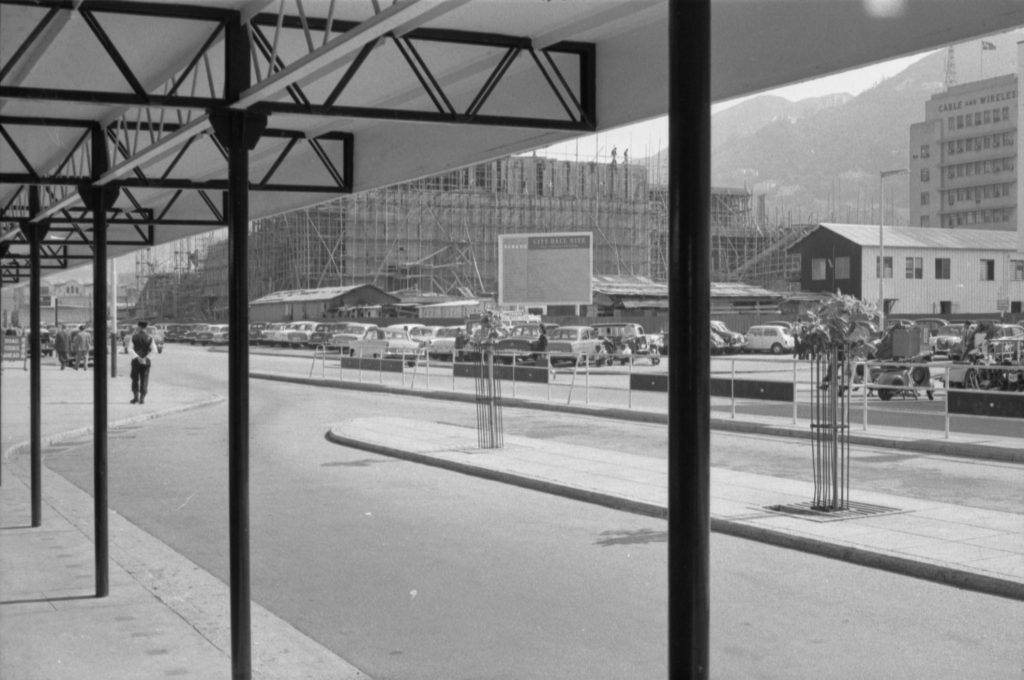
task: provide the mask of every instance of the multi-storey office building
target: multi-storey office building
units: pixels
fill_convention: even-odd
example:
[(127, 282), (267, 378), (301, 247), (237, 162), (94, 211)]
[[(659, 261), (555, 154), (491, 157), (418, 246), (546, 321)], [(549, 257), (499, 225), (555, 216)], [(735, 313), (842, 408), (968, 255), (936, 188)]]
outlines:
[(932, 96), (926, 104), (925, 121), (910, 126), (910, 222), (911, 226), (1015, 231), (1017, 227), (1017, 154), (1018, 76), (1011, 74), (954, 86)]

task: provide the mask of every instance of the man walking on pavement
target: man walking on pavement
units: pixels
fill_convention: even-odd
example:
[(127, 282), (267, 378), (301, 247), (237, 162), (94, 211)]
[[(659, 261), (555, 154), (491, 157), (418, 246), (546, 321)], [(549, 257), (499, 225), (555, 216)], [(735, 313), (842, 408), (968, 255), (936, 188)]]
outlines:
[(60, 324), (54, 339), (54, 348), (59, 361), (61, 370), (64, 370), (69, 362), (69, 352), (71, 348), (71, 340), (64, 324)]
[(88, 362), (89, 352), (92, 346), (92, 339), (91, 335), (84, 325), (80, 325), (78, 333), (74, 337), (72, 342), (75, 358), (75, 367), (77, 371), (80, 367), (84, 370), (88, 370)]
[(146, 331), (148, 321), (140, 320), (136, 331), (131, 337), (129, 352), (132, 356), (131, 363), (131, 387), (133, 395), (132, 404), (143, 404), (148, 390), (148, 383), (152, 352), (154, 343), (152, 338)]

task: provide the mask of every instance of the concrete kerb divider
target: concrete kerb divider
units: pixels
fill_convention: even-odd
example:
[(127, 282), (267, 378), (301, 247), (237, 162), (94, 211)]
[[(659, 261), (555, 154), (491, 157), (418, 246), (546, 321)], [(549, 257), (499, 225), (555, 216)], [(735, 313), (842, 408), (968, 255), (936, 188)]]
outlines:
[(439, 458), (393, 448), (339, 435), (329, 429), (324, 438), (335, 443), (409, 461), (441, 468), (481, 478), (505, 483), (529, 489), (641, 515), (662, 519), (667, 519), (667, 507), (652, 503), (575, 487), (546, 480)]
[[(157, 418), (207, 407), (224, 402), (226, 397), (214, 396), (201, 401), (182, 405), (171, 408), (150, 412), (114, 421), (108, 422), (108, 429), (112, 429), (143, 422)], [(42, 437), (42, 446), (48, 446), (71, 439), (88, 435), (94, 432), (94, 426), (86, 426)], [(2, 452), (5, 461), (18, 457), (31, 447), (31, 440), (13, 444)]]
[[(980, 444), (931, 439), (906, 439), (851, 433), (850, 442), (856, 444), (916, 452), (1005, 462), (1024, 463), (1024, 451)], [(475, 403), (475, 395), (435, 390), (419, 390), (395, 386), (339, 380), (331, 378), (310, 378), (252, 371), (250, 378), (309, 385), (318, 387), (380, 392), (425, 398)], [(610, 407), (580, 406), (518, 398), (502, 397), (503, 404), (510, 407), (552, 411), (660, 424), (668, 424), (667, 414)], [(711, 429), (727, 431), (809, 439), (814, 435), (810, 429), (792, 425), (734, 420), (729, 418), (711, 418)]]
[(1020, 601), (1024, 601), (1024, 583), (1011, 581), (959, 569), (946, 565), (942, 565), (836, 543), (748, 524), (738, 521), (719, 518), (711, 518), (711, 530), (715, 532), (804, 552), (842, 561), (982, 593)]

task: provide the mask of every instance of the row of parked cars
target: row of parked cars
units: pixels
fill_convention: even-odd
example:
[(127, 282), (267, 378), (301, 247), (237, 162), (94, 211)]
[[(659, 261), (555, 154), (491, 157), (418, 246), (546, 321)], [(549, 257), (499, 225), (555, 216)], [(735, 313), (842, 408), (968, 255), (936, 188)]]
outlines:
[[(375, 358), (428, 356), (443, 361), (476, 359), (485, 344), (494, 351), (497, 361), (507, 363), (526, 363), (550, 355), (554, 363), (583, 361), (595, 365), (631, 362), (643, 356), (656, 365), (667, 350), (667, 336), (647, 334), (639, 324), (610, 323), (593, 326), (559, 326), (537, 322), (515, 325), (487, 324), (480, 318), (467, 320), (464, 324), (448, 326), (401, 323), (384, 326), (371, 322), (349, 321), (326, 322), (252, 323), (249, 328), (249, 341), (252, 345), (297, 348), (319, 348), (346, 356)], [(546, 345), (539, 347), (542, 326), (547, 339)], [(191, 342), (205, 344), (193, 334)]]
[(710, 345), (712, 354), (722, 354), (748, 352), (767, 352), (773, 354), (793, 353), (796, 345), (796, 325), (784, 321), (772, 322), (750, 327), (746, 334), (731, 330), (722, 321), (712, 320), (710, 326)]

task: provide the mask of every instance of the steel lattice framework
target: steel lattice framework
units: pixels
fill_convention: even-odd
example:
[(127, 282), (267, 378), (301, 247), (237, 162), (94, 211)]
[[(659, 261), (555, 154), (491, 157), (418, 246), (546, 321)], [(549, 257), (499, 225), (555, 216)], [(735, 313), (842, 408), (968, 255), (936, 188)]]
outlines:
[[(81, 111), (102, 107), (105, 114), (98, 118), (9, 115), (0, 108), (0, 147), (6, 159), (0, 166), (0, 226), (7, 249), (0, 263), (2, 283), (18, 282), (28, 270), (28, 225), (46, 225), (41, 256), (47, 267), (61, 268), (92, 257), (91, 210), (82, 188), (102, 186), (107, 196), (108, 245), (132, 249), (156, 244), (155, 227), (217, 228), (226, 224), (222, 195), (228, 188), (224, 111), (244, 111), (261, 126), (251, 152), (258, 166), (249, 183), (250, 192), (279, 192), (328, 197), (353, 192), (355, 134), (327, 121), (379, 120), (586, 132), (595, 129), (594, 45), (564, 40), (540, 48), (528, 37), (422, 26), (465, 2), (399, 2), (362, 21), (336, 19), (333, 1), (326, 16), (311, 16), (301, 1), (277, 3), (277, 13), (256, 13), (244, 25), (252, 82), (236, 99), (226, 97), (226, 27), (239, 13), (214, 7), (137, 2), (3, 1), (4, 14), (25, 24), (24, 38), (0, 66), (0, 102), (55, 103)], [(75, 36), (91, 44), (98, 68), (118, 76), (108, 89), (33, 84), (34, 64), (46, 62), (47, 38), (81, 21)], [(191, 50), (174, 55), (177, 66), (154, 68), (151, 52), (122, 48), (125, 17), (154, 23), (188, 35)], [(490, 105), (511, 72), (529, 70), (550, 103), (527, 112)], [(402, 72), (388, 96), (367, 96), (367, 83), (383, 73)], [(94, 133), (103, 136), (105, 158), (102, 173), (94, 158)], [(41, 152), (39, 131), (69, 142)], [(29, 186), (40, 189), (40, 211), (29, 210)]]

